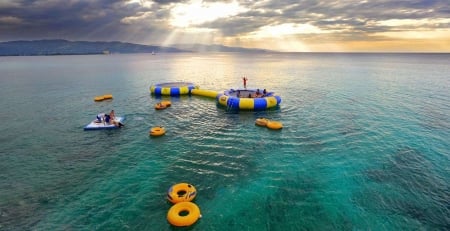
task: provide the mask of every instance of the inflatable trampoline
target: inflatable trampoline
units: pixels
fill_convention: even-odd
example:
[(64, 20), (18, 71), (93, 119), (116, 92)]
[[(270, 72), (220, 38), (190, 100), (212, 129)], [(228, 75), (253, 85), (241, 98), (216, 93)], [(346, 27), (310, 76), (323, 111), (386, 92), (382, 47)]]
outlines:
[(226, 91), (222, 94), (218, 94), (216, 98), (218, 103), (223, 106), (227, 107), (227, 109), (236, 110), (254, 110), (256, 111), (269, 109), (278, 106), (281, 102), (281, 97), (274, 94), (274, 92), (266, 92), (266, 90), (261, 91), (258, 89), (239, 89), (237, 90), (231, 89)]
[(176, 96), (190, 94), (192, 89), (195, 89), (196, 87), (193, 83), (185, 82), (170, 82), (166, 83), (154, 84), (150, 86), (150, 93), (158, 96), (163, 95), (172, 96)]

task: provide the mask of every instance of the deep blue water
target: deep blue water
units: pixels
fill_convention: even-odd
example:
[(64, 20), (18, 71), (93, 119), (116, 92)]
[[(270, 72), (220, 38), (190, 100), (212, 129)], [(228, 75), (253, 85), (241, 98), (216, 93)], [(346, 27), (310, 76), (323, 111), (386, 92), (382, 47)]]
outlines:
[[(214, 54), (203, 54), (111, 55), (23, 57), (0, 57), (1, 132), (0, 137), (0, 230), (358, 230), (450, 230), (450, 54)], [(192, 82), (205, 89), (221, 91), (241, 87), (243, 75), (248, 77), (248, 87), (273, 90), (283, 98), (279, 108), (261, 112), (230, 112), (218, 107), (213, 99), (196, 96), (162, 97), (172, 101), (172, 107), (162, 111), (153, 110), (159, 99), (149, 94), (149, 86), (154, 83), (181, 81)], [(194, 202), (201, 208), (202, 218), (189, 228), (176, 228), (169, 225), (165, 217), (170, 206), (165, 197), (169, 186), (181, 182), (190, 182), (199, 192)], [(111, 131), (82, 131), (98, 112), (107, 112), (112, 109), (119, 115), (126, 116), (125, 128)], [(279, 132), (254, 125), (259, 116), (283, 122), (284, 128)], [(153, 138), (147, 136), (150, 128), (162, 124), (168, 132), (164, 137)], [(115, 98), (110, 101), (94, 102), (93, 97), (109, 93)]]

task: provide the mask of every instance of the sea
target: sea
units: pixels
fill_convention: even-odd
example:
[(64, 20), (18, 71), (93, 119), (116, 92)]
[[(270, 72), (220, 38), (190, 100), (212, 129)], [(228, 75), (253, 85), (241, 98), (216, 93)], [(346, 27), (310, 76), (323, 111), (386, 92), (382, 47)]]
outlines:
[[(0, 230), (153, 230), (157, 231), (170, 230), (259, 230), (283, 231), (296, 230), (450, 230), (450, 54), (368, 53), (159, 53), (152, 54), (131, 54), (11, 57), (0, 57)], [(248, 77), (247, 88), (266, 89), (281, 97), (281, 102), (277, 107), (262, 111), (231, 111), (219, 106), (214, 98), (191, 95), (158, 97), (151, 94), (148, 88), (153, 84), (172, 82), (190, 82), (202, 89), (218, 91), (243, 88), (242, 79)], [(188, 183), (194, 185), (198, 193), (193, 201), (200, 209), (202, 216), (190, 227), (176, 227), (169, 224), (167, 214), (172, 205), (167, 199), (168, 188), (179, 183)], [(124, 128), (112, 130), (83, 131), (98, 113), (115, 110), (116, 116), (126, 116)], [(280, 131), (255, 125), (255, 120), (261, 117), (281, 122), (284, 126)], [(160, 137), (149, 137), (149, 129), (162, 125), (167, 133)], [(155, 110), (154, 105), (162, 100), (171, 100), (172, 106), (164, 110)], [(94, 96), (112, 94), (113, 99), (95, 103)]]

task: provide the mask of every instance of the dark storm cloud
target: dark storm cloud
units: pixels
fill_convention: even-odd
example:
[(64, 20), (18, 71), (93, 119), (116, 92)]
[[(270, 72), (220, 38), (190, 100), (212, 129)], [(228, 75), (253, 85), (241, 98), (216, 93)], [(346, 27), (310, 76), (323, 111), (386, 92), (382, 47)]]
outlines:
[[(152, 35), (168, 33), (173, 29), (169, 27), (170, 7), (177, 3), (187, 3), (187, 0), (176, 1), (166, 0), (158, 0), (152, 1), (142, 0), (131, 3), (125, 0), (68, 0), (64, 1), (54, 0), (0, 0), (0, 41), (23, 39), (57, 38), (77, 40), (125, 40), (131, 42), (141, 41), (147, 43), (147, 39), (156, 38)], [(380, 21), (392, 19), (415, 19), (413, 20), (440, 18), (449, 18), (450, 10), (450, 5), (447, 0), (376, 0), (368, 1), (346, 0), (332, 0), (328, 1), (310, 0), (262, 1), (240, 0), (239, 5), (247, 10), (231, 17), (222, 18), (200, 25), (212, 29), (218, 30), (225, 36), (239, 36), (256, 31), (267, 25), (278, 25), (287, 23), (312, 25), (324, 30), (341, 31), (335, 34), (342, 39), (361, 37), (368, 33), (380, 32), (392, 30), (399, 31), (403, 28), (394, 28), (375, 23)], [(449, 27), (448, 23), (430, 23), (430, 27), (445, 29)], [(217, 1), (209, 0), (203, 3), (217, 3)], [(223, 2), (230, 3), (234, 1), (229, 0)]]
[[(0, 3), (0, 40), (4, 41), (8, 40), (27, 39), (58, 38), (76, 40), (118, 40), (130, 38), (126, 32), (133, 32), (138, 28), (134, 28), (121, 22), (122, 19), (134, 15), (147, 9), (138, 4), (127, 4), (122, 0), (72, 1), (18, 1), (13, 4), (6, 4), (4, 1)], [(152, 31), (150, 23), (146, 28), (150, 32)]]

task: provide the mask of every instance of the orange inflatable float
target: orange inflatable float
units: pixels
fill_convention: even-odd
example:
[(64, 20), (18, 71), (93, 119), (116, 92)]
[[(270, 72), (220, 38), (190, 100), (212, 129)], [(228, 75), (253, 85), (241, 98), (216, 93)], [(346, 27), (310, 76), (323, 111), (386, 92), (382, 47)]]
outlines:
[(172, 206), (169, 210), (167, 215), (167, 219), (170, 224), (176, 226), (189, 226), (195, 223), (201, 216), (199, 207), (195, 204), (191, 202), (181, 202)]
[(149, 133), (150, 136), (160, 136), (164, 135), (166, 131), (165, 130), (162, 126), (157, 126), (159, 127), (155, 127), (151, 128), (151, 129)]
[(194, 186), (190, 184), (186, 183), (179, 183), (170, 187), (167, 194), (167, 198), (170, 202), (175, 203), (182, 202), (191, 201), (195, 198), (196, 194), (196, 190)]

